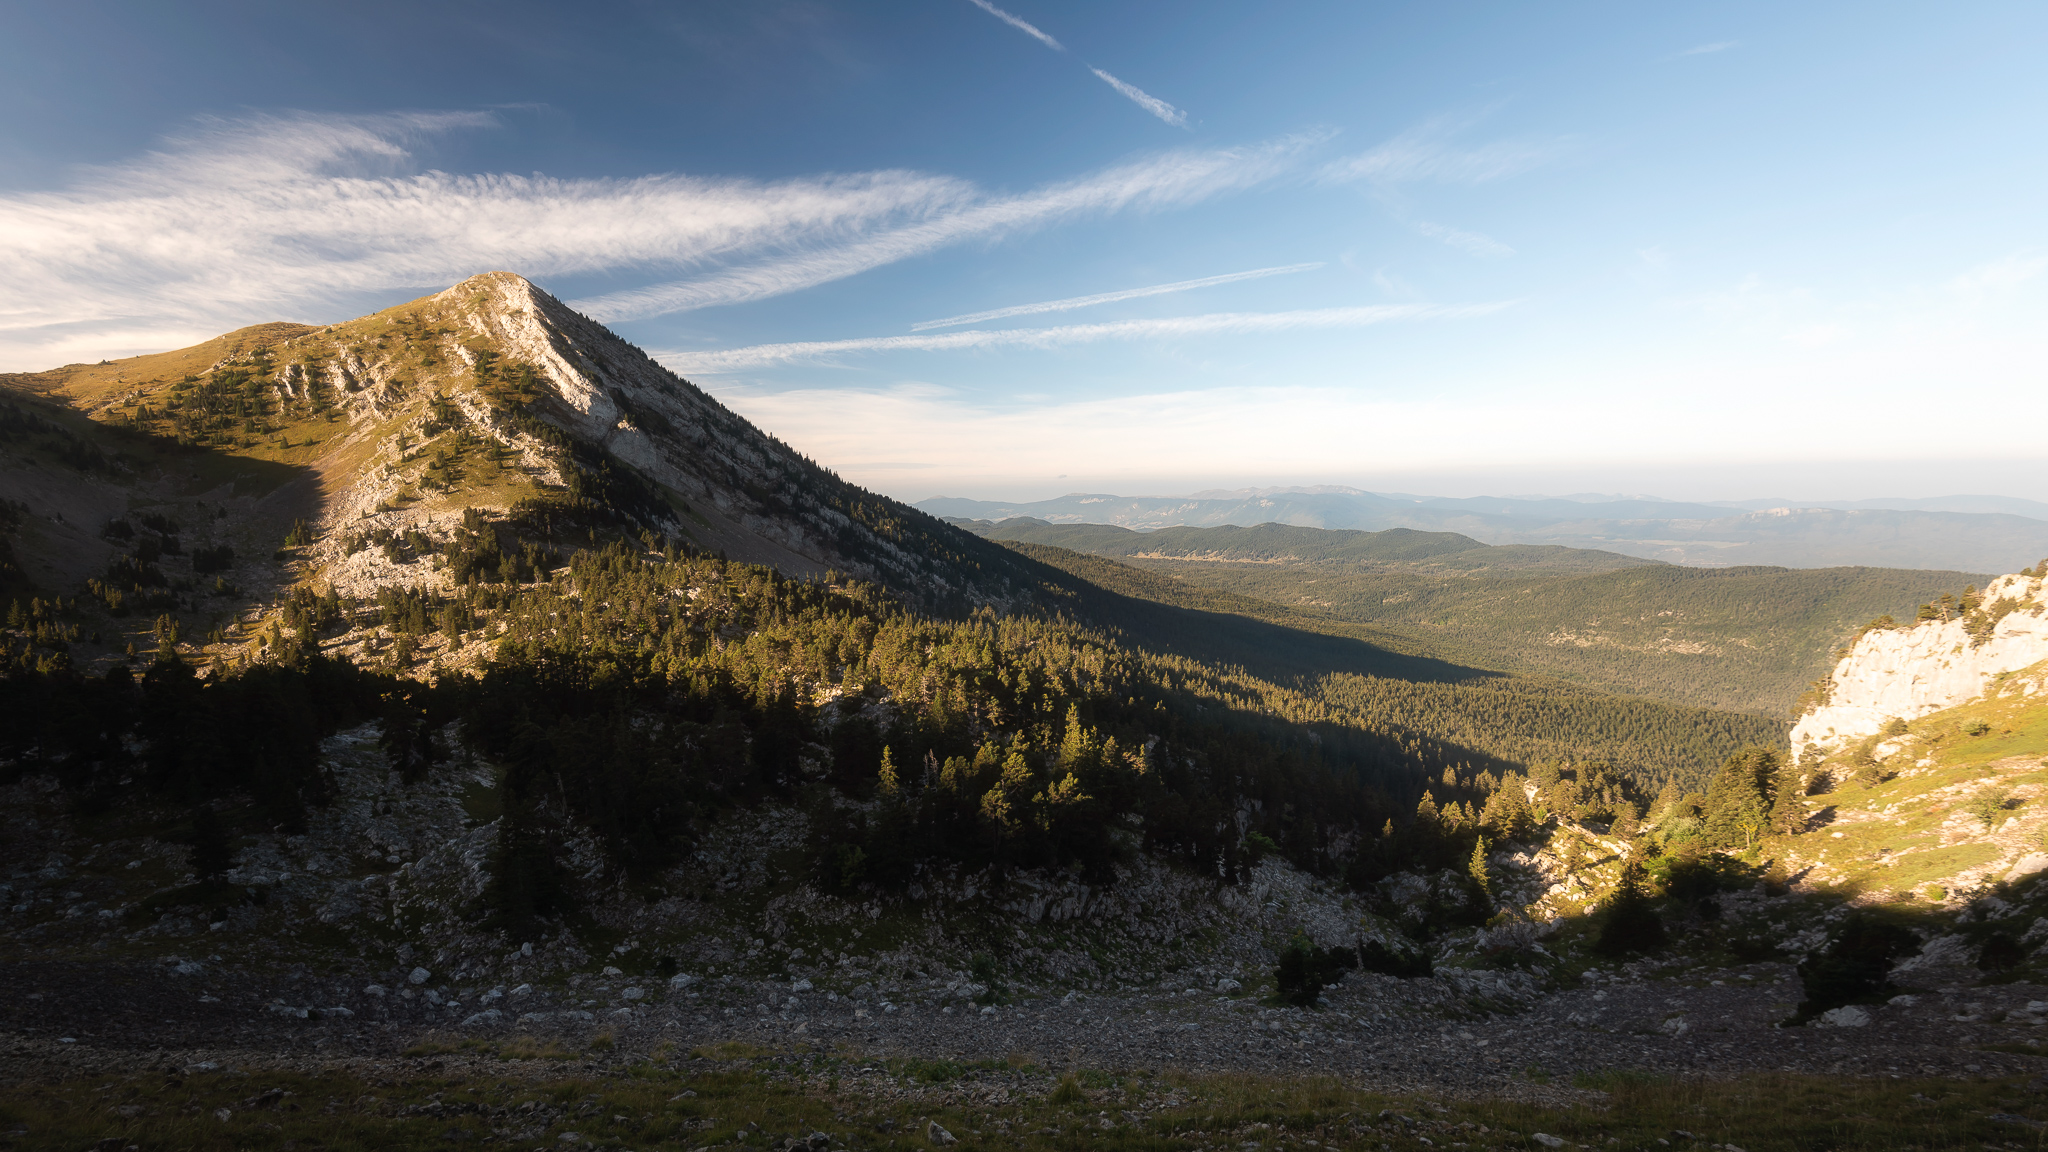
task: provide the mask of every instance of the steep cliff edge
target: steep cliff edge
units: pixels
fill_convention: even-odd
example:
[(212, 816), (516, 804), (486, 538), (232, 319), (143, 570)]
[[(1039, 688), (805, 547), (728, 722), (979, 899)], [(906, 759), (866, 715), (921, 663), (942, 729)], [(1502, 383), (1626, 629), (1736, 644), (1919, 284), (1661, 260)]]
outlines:
[(1861, 633), (1821, 686), (1816, 700), (1794, 726), (1790, 739), (1795, 749), (1814, 743), (1830, 750), (1877, 733), (1893, 718), (1911, 720), (1982, 696), (1993, 678), (2048, 659), (2048, 582), (2039, 568), (1993, 579), (1975, 605), (1959, 605), (1953, 618), (1926, 619), (1905, 627), (1874, 626)]

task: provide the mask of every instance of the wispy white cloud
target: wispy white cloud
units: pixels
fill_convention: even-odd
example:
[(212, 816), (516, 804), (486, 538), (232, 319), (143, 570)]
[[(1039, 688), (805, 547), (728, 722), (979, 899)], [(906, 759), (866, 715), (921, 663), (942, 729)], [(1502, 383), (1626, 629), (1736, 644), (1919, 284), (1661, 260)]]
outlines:
[(1677, 53), (1679, 57), (1713, 54), (1728, 50), (1739, 45), (1741, 41), (1731, 40), (1706, 43), (1689, 48)]
[(1476, 185), (1524, 172), (1548, 163), (1564, 152), (1569, 142), (1558, 138), (1499, 140), (1476, 145), (1459, 145), (1453, 138), (1476, 123), (1476, 118), (1437, 118), (1402, 133), (1365, 152), (1333, 162), (1322, 170), (1323, 179), (1333, 182), (1363, 181), (1386, 186), (1433, 181)]
[(1221, 313), (1040, 328), (971, 331), (926, 335), (896, 336), (756, 345), (728, 350), (660, 353), (657, 358), (682, 373), (717, 374), (793, 362), (829, 360), (843, 355), (878, 352), (967, 350), (1002, 347), (1044, 349), (1104, 341), (1173, 338), (1223, 334), (1254, 334), (1304, 330), (1356, 328), (1391, 322), (1465, 318), (1489, 314), (1509, 306), (1504, 301), (1467, 305), (1414, 304), (1354, 306), (1262, 313)]
[(2013, 288), (2039, 276), (2048, 269), (2048, 257), (2035, 252), (2019, 252), (1972, 268), (1951, 280), (1948, 285), (1951, 291), (1965, 293), (1981, 293)]
[(1292, 169), (1300, 152), (1314, 142), (1313, 137), (1291, 137), (1250, 148), (1171, 152), (1011, 197), (963, 197), (911, 223), (857, 234), (791, 238), (794, 251), (765, 262), (574, 302), (576, 307), (601, 320), (621, 320), (765, 298), (835, 280), (971, 239), (985, 238), (1082, 216), (1179, 206), (1274, 180)]
[(1137, 88), (1102, 69), (1091, 66), (1090, 70), (1099, 78), (1143, 109), (1165, 122), (1176, 127), (1186, 127), (1186, 112)]
[(1272, 179), (1295, 165), (1306, 140), (1283, 140), (1249, 148), (1174, 151), (1016, 195), (996, 195), (955, 177), (895, 169), (768, 181), (670, 174), (600, 180), (424, 171), (415, 152), (438, 135), (497, 126), (490, 114), (465, 112), (361, 117), (299, 115), (203, 121), (130, 163), (87, 169), (58, 189), (0, 195), (0, 371), (172, 347), (258, 320), (315, 316), (391, 289), (439, 287), (479, 271), (502, 267), (539, 277), (601, 272), (640, 274), (698, 270), (695, 279), (583, 303), (611, 319), (774, 295), (834, 279), (945, 245), (1076, 217), (1182, 205)]
[(1065, 48), (1058, 40), (1021, 18), (1000, 8), (986, 0), (970, 0), (974, 5), (1007, 24), (1023, 32), (1056, 51), (1065, 52)]
[(1321, 261), (1239, 272), (1151, 286), (1014, 306), (973, 313), (942, 319), (919, 322), (910, 326), (913, 332), (984, 322), (1016, 316), (1066, 311), (1097, 305), (1316, 269), (1325, 266)]
[(1490, 257), (1503, 257), (1513, 255), (1515, 250), (1511, 247), (1482, 234), (1427, 222), (1419, 222), (1414, 225), (1417, 232), (1475, 255)]

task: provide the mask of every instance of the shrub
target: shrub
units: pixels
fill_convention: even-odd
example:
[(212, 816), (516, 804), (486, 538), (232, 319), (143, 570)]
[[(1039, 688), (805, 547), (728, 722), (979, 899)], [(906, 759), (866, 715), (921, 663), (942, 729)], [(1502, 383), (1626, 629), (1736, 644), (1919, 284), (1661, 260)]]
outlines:
[(1289, 1003), (1302, 1006), (1314, 1005), (1324, 987), (1335, 980), (1342, 969), (1357, 966), (1357, 954), (1348, 949), (1325, 949), (1314, 945), (1304, 932), (1298, 929), (1281, 951), (1276, 972), (1276, 986), (1281, 996)]
[(1433, 974), (1433, 960), (1425, 950), (1403, 950), (1390, 948), (1376, 940), (1369, 940), (1357, 949), (1358, 966), (1363, 970), (1406, 979), (1427, 977)]
[(1742, 889), (1753, 885), (1761, 870), (1728, 856), (1712, 853), (1682, 855), (1655, 862), (1660, 868), (1665, 894), (1694, 911), (1710, 917), (1718, 913), (1718, 906), (1712, 898), (1722, 892)]
[(2026, 959), (2026, 952), (2020, 942), (2009, 933), (1997, 931), (1985, 938), (1976, 967), (1987, 972), (2004, 972), (2016, 967)]
[(975, 998), (977, 1003), (985, 1005), (1003, 1003), (1006, 998), (1006, 991), (1000, 982), (998, 969), (994, 958), (987, 954), (977, 953), (970, 959), (969, 970), (974, 981), (983, 987), (983, 991)]
[(1798, 968), (1806, 998), (1799, 1006), (1792, 1023), (1804, 1023), (1833, 1008), (1860, 1002), (1873, 1002), (1884, 999), (1894, 990), (1888, 978), (1892, 963), (1918, 946), (1918, 936), (1903, 927), (1878, 922), (1858, 912), (1848, 916), (1834, 942), (1824, 951), (1809, 956)]
[(234, 854), (223, 827), (211, 806), (203, 804), (194, 810), (192, 817), (193, 832), (190, 859), (190, 865), (201, 882), (215, 881), (233, 867)]
[(224, 571), (232, 567), (234, 560), (234, 551), (229, 545), (222, 544), (215, 547), (195, 549), (191, 555), (192, 566), (195, 573), (207, 574)]
[(1048, 1097), (1048, 1102), (1055, 1105), (1066, 1105), (1082, 1103), (1086, 1098), (1079, 1081), (1073, 1073), (1067, 1073), (1058, 1083)]
[(1623, 870), (1616, 891), (1610, 899), (1595, 950), (1604, 955), (1615, 956), (1656, 950), (1666, 942), (1664, 928), (1653, 907), (1649, 896), (1646, 871), (1640, 863), (1632, 861)]
[(2001, 791), (1981, 794), (1967, 803), (1966, 810), (1978, 819), (1988, 828), (1992, 827), (2005, 812), (2017, 804), (2010, 792)]

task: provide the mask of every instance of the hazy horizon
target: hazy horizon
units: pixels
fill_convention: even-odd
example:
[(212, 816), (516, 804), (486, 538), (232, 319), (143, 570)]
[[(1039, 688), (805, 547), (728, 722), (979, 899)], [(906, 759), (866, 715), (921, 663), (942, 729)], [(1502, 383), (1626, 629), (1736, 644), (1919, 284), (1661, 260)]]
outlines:
[[(1956, 465), (1949, 474), (1972, 473), (2011, 481), (2003, 488), (1908, 491), (1903, 484), (1874, 481), (1871, 490), (1844, 491), (1848, 484), (1824, 486), (1788, 470), (1784, 491), (1765, 485), (1725, 484), (1708, 475), (1663, 474), (1660, 486), (1573, 486), (1571, 478), (1523, 474), (1490, 477), (1467, 474), (1409, 475), (1339, 481), (1323, 479), (1277, 480), (1236, 479), (1210, 483), (1195, 477), (1143, 486), (1119, 480), (1104, 484), (1081, 483), (1079, 478), (960, 485), (957, 490), (925, 490), (912, 483), (869, 486), (911, 504), (946, 498), (1023, 504), (1078, 494), (1146, 498), (1192, 497), (1204, 493), (1271, 492), (1323, 488), (1446, 499), (1498, 498), (1524, 500), (1652, 500), (1676, 503), (1727, 504), (1758, 503), (1823, 506), (1881, 501), (1931, 501), (1952, 498), (1982, 497), (2038, 503), (2048, 510), (2048, 482), (2036, 480), (2031, 462), (2015, 462), (2009, 470), (1970, 461)], [(1872, 473), (1901, 471), (1893, 465), (1874, 465)], [(1945, 471), (1937, 464), (1925, 470), (1930, 473)]]

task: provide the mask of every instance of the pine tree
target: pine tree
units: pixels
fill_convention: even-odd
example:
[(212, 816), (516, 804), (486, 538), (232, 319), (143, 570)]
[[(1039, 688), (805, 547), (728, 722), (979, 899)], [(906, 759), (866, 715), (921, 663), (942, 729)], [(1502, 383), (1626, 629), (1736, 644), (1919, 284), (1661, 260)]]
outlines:
[(201, 883), (216, 881), (233, 867), (234, 853), (216, 814), (210, 806), (202, 805), (194, 810), (192, 817), (193, 836), (189, 863)]
[(886, 745), (883, 750), (878, 779), (878, 793), (883, 799), (893, 801), (900, 797), (900, 783), (890, 748)]
[(1780, 765), (1780, 758), (1774, 750), (1752, 745), (1731, 754), (1711, 783), (1704, 808), (1707, 838), (1713, 846), (1731, 847), (1739, 843), (1747, 849), (1767, 825), (1771, 791)]
[(1100, 750), (1094, 734), (1082, 722), (1077, 704), (1070, 704), (1066, 718), (1064, 734), (1058, 756), (1057, 767), (1062, 771), (1086, 775), (1098, 766), (1100, 759)]
[(1473, 852), (1468, 865), (1468, 873), (1480, 890), (1489, 896), (1493, 894), (1492, 878), (1490, 874), (1487, 857), (1487, 842), (1483, 835), (1476, 840)]
[(1480, 822), (1499, 839), (1517, 841), (1524, 839), (1533, 831), (1534, 821), (1520, 777), (1511, 775), (1489, 795)]
[(490, 924), (518, 938), (532, 930), (536, 918), (565, 911), (572, 907), (562, 868), (553, 843), (540, 824), (540, 814), (533, 806), (514, 796), (501, 821), (484, 901), (491, 910)]
[(1434, 832), (1441, 827), (1441, 819), (1439, 811), (1432, 794), (1426, 790), (1418, 802), (1415, 815), (1415, 821), (1418, 827)]
[(1771, 832), (1782, 835), (1796, 833), (1802, 829), (1809, 817), (1803, 798), (1807, 789), (1806, 772), (1797, 761), (1787, 758), (1778, 770), (1773, 786), (1774, 795), (1769, 813), (1768, 825)]
[(1674, 808), (1682, 801), (1683, 793), (1675, 780), (1667, 780), (1652, 806), (1650, 814), (1653, 818), (1662, 819), (1669, 816)]
[(1623, 868), (1618, 886), (1608, 901), (1605, 918), (1594, 949), (1605, 955), (1613, 956), (1652, 951), (1662, 946), (1665, 941), (1664, 928), (1654, 909), (1648, 892), (1646, 871), (1639, 862), (1631, 861)]

